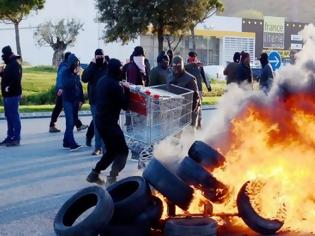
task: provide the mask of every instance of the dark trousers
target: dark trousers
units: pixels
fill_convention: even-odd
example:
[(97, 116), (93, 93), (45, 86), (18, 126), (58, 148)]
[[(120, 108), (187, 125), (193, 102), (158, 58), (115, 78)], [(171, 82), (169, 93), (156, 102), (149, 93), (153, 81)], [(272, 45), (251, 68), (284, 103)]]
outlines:
[(100, 161), (96, 164), (95, 171), (99, 172), (108, 168), (112, 164), (111, 170), (110, 172), (110, 176), (114, 177), (118, 176), (119, 172), (124, 168), (127, 160), (128, 154), (128, 147), (125, 140), (124, 135), (121, 129), (118, 124), (110, 126), (103, 126), (101, 122), (96, 122), (97, 128), (103, 141), (105, 145), (106, 151), (103, 155)]
[(87, 140), (92, 140), (94, 135), (94, 124), (93, 119), (90, 123), (90, 124), (87, 130), (86, 137)]
[(14, 97), (5, 97), (3, 98), (4, 104), (4, 109), (5, 115), (7, 122), (7, 138), (11, 140), (20, 140), (21, 127), (21, 123), (19, 114), (19, 110), (20, 96), (16, 96)]
[[(55, 122), (56, 123), (59, 116), (63, 108), (63, 101), (62, 96), (56, 96), (55, 106), (52, 113), (51, 117), (50, 126), (51, 127), (55, 126)], [(80, 121), (78, 117), (78, 112), (74, 117), (74, 125), (78, 128), (82, 126), (82, 122)]]
[(72, 102), (64, 101), (64, 109), (66, 121), (66, 130), (65, 130), (63, 142), (64, 146), (67, 146), (71, 147), (76, 145), (76, 141), (75, 143), (73, 132), (74, 124), (75, 117), (78, 112), (79, 106), (78, 102)]

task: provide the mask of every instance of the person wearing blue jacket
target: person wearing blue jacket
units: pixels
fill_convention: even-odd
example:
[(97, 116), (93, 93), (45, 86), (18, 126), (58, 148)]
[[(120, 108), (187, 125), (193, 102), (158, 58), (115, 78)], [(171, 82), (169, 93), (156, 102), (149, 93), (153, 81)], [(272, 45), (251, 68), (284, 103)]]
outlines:
[[(60, 64), (58, 67), (57, 74), (55, 89), (56, 91), (56, 97), (55, 106), (52, 112), (49, 130), (50, 133), (55, 133), (60, 132), (60, 130), (56, 128), (55, 124), (63, 108), (62, 97), (62, 91), (63, 93), (62, 86), (62, 73), (67, 67), (67, 60), (71, 52), (66, 52), (64, 55), (64, 59)], [(87, 128), (87, 125), (82, 124), (77, 115), (75, 118), (75, 127), (76, 125), (78, 131), (82, 130)]]
[(83, 91), (82, 86), (80, 79), (80, 62), (78, 58), (74, 54), (70, 54), (67, 61), (67, 67), (63, 70), (61, 75), (62, 81), (62, 87), (63, 93), (62, 91), (63, 104), (66, 120), (66, 128), (63, 141), (63, 147), (72, 151), (79, 149), (81, 146), (76, 143), (74, 139), (73, 131), (75, 118), (77, 115), (79, 109), (82, 105), (84, 101)]

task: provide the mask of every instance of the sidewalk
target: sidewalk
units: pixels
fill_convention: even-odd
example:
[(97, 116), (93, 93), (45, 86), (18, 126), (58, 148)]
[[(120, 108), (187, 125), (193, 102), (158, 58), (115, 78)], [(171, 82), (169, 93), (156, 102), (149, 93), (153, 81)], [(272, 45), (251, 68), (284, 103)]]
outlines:
[[(20, 117), (23, 119), (43, 118), (50, 118), (51, 116), (51, 112), (28, 112), (24, 113), (20, 113)], [(213, 110), (217, 108), (215, 105), (203, 105), (202, 108), (202, 110)], [(91, 116), (91, 115), (90, 111), (79, 111), (79, 115), (82, 116)], [(0, 113), (0, 120), (4, 120), (5, 118), (4, 113)], [(60, 116), (63, 117), (64, 117), (64, 112), (62, 112)]]

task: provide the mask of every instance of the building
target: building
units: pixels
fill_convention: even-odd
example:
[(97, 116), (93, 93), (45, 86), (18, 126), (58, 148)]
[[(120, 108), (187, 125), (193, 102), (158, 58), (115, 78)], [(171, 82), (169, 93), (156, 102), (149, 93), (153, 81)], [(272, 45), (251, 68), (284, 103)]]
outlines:
[[(232, 61), (233, 56), (236, 51), (246, 51), (251, 55), (251, 64), (257, 64), (257, 59), (263, 50), (267, 52), (272, 50), (276, 50), (280, 52), (284, 60), (289, 60), (292, 51), (301, 50), (303, 45), (301, 36), (297, 34), (305, 27), (306, 23), (286, 22), (284, 17), (271, 17), (267, 16), (262, 20), (245, 19), (234, 17), (213, 16), (204, 23), (197, 26), (195, 31), (196, 41), (196, 49), (199, 59), (206, 65), (221, 65), (225, 66), (227, 63)], [(152, 64), (156, 64), (156, 58), (158, 54), (158, 42), (156, 37), (152, 35), (142, 35), (140, 38), (140, 44), (145, 48), (148, 58)], [(188, 53), (192, 48), (192, 39), (191, 35), (187, 33), (182, 39), (175, 51), (175, 54), (179, 54), (186, 59)], [(167, 50), (169, 45), (164, 41), (164, 49)]]

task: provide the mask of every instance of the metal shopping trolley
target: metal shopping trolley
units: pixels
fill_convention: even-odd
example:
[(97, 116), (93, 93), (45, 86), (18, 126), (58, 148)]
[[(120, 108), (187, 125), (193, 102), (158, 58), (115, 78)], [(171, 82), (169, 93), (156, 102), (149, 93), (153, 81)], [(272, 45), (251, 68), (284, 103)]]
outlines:
[(151, 87), (135, 86), (130, 86), (130, 102), (129, 111), (122, 112), (120, 116), (120, 124), (126, 138), (129, 148), (134, 154), (139, 155), (138, 164), (139, 169), (145, 167), (147, 161), (148, 161), (152, 158), (153, 148), (154, 145), (167, 137), (175, 135), (181, 131), (187, 126), (191, 124), (191, 118), (193, 99), (193, 91), (178, 86), (165, 84)]

